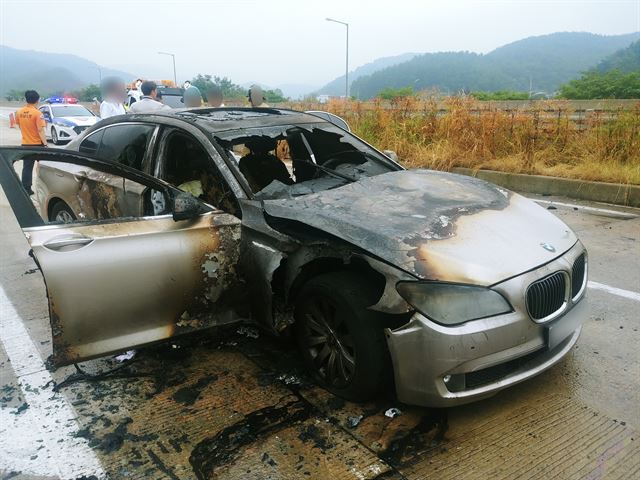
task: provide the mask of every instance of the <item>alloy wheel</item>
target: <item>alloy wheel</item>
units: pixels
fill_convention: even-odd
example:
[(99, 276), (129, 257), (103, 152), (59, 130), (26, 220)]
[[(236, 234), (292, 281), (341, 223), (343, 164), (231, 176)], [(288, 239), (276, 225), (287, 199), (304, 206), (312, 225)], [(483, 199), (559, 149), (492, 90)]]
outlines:
[(71, 213), (66, 210), (61, 210), (55, 214), (55, 221), (58, 222), (67, 223), (71, 223), (75, 220)]
[(355, 347), (350, 332), (336, 305), (329, 298), (317, 296), (308, 300), (305, 315), (304, 343), (318, 374), (329, 384), (340, 388), (344, 387), (350, 383), (355, 373), (356, 363)]

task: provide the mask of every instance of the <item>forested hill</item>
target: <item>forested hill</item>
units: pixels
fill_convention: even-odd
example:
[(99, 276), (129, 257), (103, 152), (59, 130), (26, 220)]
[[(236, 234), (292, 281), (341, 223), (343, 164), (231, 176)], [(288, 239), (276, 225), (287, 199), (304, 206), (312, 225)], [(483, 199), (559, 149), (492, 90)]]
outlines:
[(603, 72), (614, 70), (618, 70), (627, 73), (636, 71), (640, 71), (640, 40), (636, 41), (626, 48), (622, 49), (607, 57), (597, 65), (597, 70)]
[[(371, 74), (387, 67), (405, 62), (419, 54), (416, 53), (406, 53), (400, 55), (380, 58), (374, 61), (361, 66), (350, 72), (349, 73), (349, 77), (350, 83), (362, 76)], [(325, 94), (335, 96), (345, 95), (345, 77), (342, 75), (327, 84), (315, 93), (318, 94)]]
[(15, 89), (23, 91), (27, 89), (36, 89), (43, 95), (48, 95), (55, 92), (59, 93), (66, 92), (85, 86), (91, 83), (99, 83), (100, 74), (98, 69), (100, 68), (102, 76), (116, 75), (128, 82), (135, 78), (132, 74), (104, 67), (83, 58), (74, 55), (50, 53), (28, 50), (22, 50), (0, 45), (0, 94), (3, 95), (10, 90)]
[(548, 35), (527, 38), (496, 49), (485, 55), (467, 52), (447, 52), (418, 55), (405, 62), (382, 69), (354, 80), (351, 85), (351, 94), (360, 98), (371, 98), (385, 88), (399, 88), (411, 86), (415, 91), (434, 88), (444, 92), (469, 91), (496, 91), (500, 90), (529, 91), (530, 85), (534, 92), (554, 93), (561, 84), (580, 76), (581, 72), (591, 69), (618, 50), (628, 47), (631, 43), (640, 39), (640, 32), (622, 35), (606, 36), (582, 32), (578, 33), (561, 32)]

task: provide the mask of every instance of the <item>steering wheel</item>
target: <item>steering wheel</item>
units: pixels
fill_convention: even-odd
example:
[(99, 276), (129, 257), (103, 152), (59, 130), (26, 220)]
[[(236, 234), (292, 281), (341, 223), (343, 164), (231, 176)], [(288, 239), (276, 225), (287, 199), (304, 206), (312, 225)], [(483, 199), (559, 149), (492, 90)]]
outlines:
[(356, 160), (352, 158), (342, 158), (348, 154), (358, 154), (362, 153), (357, 151), (351, 150), (347, 150), (331, 154), (331, 158), (327, 159), (322, 165), (324, 167), (334, 169), (339, 165), (344, 164), (358, 164), (363, 163)]

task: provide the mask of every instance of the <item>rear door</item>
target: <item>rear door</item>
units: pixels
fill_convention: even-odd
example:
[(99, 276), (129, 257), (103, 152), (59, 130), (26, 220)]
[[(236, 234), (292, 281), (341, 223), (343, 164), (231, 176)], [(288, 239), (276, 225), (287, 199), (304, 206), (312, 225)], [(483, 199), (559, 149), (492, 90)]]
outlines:
[[(0, 183), (30, 245), (46, 283), (53, 340), (53, 365), (64, 365), (166, 339), (176, 335), (236, 320), (235, 306), (240, 302), (242, 287), (235, 272), (239, 252), (240, 220), (191, 197), (196, 209), (187, 219), (174, 221), (173, 213), (186, 194), (132, 168), (95, 159), (70, 152), (39, 148), (0, 148)], [(87, 209), (84, 216), (76, 212), (76, 222), (64, 224), (47, 222), (38, 214), (34, 203), (22, 187), (15, 169), (23, 159), (71, 164), (82, 168), (92, 179), (109, 178), (104, 186), (79, 193), (79, 208)], [(141, 214), (133, 217), (110, 186), (117, 177), (123, 187), (140, 201)]]

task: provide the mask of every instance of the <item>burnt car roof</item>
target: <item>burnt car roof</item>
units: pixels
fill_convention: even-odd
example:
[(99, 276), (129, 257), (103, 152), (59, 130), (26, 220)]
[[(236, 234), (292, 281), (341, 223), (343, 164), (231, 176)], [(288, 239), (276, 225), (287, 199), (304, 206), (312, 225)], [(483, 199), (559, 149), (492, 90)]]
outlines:
[(205, 108), (185, 109), (144, 114), (130, 114), (111, 117), (103, 121), (102, 125), (127, 121), (133, 121), (148, 120), (162, 123), (162, 118), (173, 118), (183, 120), (195, 125), (204, 130), (213, 133), (224, 131), (260, 127), (293, 124), (306, 124), (329, 123), (324, 119), (311, 114), (287, 109), (265, 108), (248, 108), (236, 107), (214, 108), (203, 107)]
[(172, 119), (185, 121), (206, 132), (214, 134), (225, 131), (285, 125), (316, 124), (323, 123), (330, 124), (327, 120), (312, 114), (288, 109), (272, 108), (257, 108), (231, 107), (215, 108), (204, 107), (200, 108), (183, 109), (150, 113), (131, 114), (119, 115), (103, 119), (87, 130), (84, 136), (98, 129), (115, 123), (149, 121), (155, 123), (172, 123), (163, 121), (163, 119)]
[(212, 132), (257, 127), (282, 125), (286, 124), (327, 123), (323, 118), (293, 110), (274, 108), (259, 108), (226, 107), (222, 108), (202, 108), (182, 110), (172, 114), (186, 120), (195, 122), (200, 126)]

